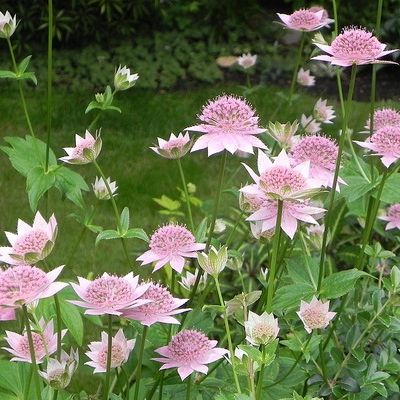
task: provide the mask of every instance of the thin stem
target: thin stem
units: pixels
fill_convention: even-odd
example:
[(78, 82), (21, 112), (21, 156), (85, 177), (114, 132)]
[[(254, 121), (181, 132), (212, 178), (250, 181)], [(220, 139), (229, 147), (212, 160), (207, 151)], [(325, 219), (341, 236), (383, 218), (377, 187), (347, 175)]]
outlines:
[(226, 242), (226, 246), (229, 247), (233, 238), (235, 232), (237, 228), (241, 221), (244, 214), (244, 213), (242, 210), (238, 217), (228, 237)]
[(91, 130), (95, 125), (99, 119), (101, 115), (101, 113), (100, 111), (92, 121), (87, 129), (90, 133)]
[(355, 85), (356, 77), (357, 67), (354, 63), (351, 71), (351, 75), (346, 105), (341, 107), (346, 111), (342, 117), (342, 127), (339, 140), (338, 151), (333, 182), (328, 203), (327, 212), (325, 218), (325, 226), (322, 243), (320, 261), (319, 265), (318, 290), (320, 289), (325, 273), (325, 261), (328, 235), (330, 222), (334, 211), (333, 207), (337, 186), (342, 155), (346, 137), (351, 107)]
[(192, 396), (191, 398), (191, 375), (189, 375), (188, 379), (187, 377), (186, 393), (186, 400), (191, 400)]
[(334, 0), (332, 1), (333, 5), (334, 23), (334, 30), (335, 38), (338, 34), (338, 16), (336, 0)]
[(265, 345), (262, 345), (262, 358), (263, 362), (261, 366), (260, 372), (259, 372), (257, 385), (256, 392), (256, 400), (262, 400), (262, 393), (263, 379), (265, 367), (265, 363), (266, 347)]
[(65, 263), (68, 267), (70, 264), (77, 252), (78, 247), (80, 244), (83, 238), (86, 231), (86, 226), (83, 226), (79, 235), (78, 236), (77, 240), (72, 248), (71, 252)]
[(188, 192), (186, 181), (180, 158), (178, 158), (177, 161), (180, 174), (182, 182), (184, 193), (186, 205), (187, 207), (188, 215), (190, 226), (192, 233), (194, 233), (195, 229), (192, 214), (190, 199)]
[(30, 393), (32, 377), (34, 372), (34, 369), (32, 365), (30, 367), (30, 371), (28, 376), (28, 380), (25, 384), (24, 392), (24, 396), (23, 398), (24, 400), (29, 398), (29, 393)]
[(134, 400), (137, 400), (138, 398), (140, 387), (141, 376), (142, 368), (142, 364), (145, 346), (147, 331), (148, 333), (148, 327), (144, 325), (142, 332), (141, 343), (138, 358), (138, 362), (136, 372), (134, 398)]
[(32, 363), (33, 375), (35, 383), (35, 387), (37, 399), (40, 400), (42, 399), (41, 392), (40, 382), (37, 363), (36, 360), (34, 345), (33, 340), (32, 333), (30, 325), (29, 317), (26, 305), (24, 304), (22, 307), (28, 339), (30, 355)]
[(111, 371), (112, 349), (112, 316), (110, 313), (108, 316), (108, 339), (107, 350), (106, 371), (106, 376), (105, 380), (103, 398), (104, 400), (108, 400), (109, 396), (110, 379), (111, 375)]
[(61, 344), (62, 338), (62, 323), (61, 312), (60, 303), (57, 295), (56, 293), (53, 297), (56, 311), (57, 331), (57, 350), (56, 355), (58, 360), (60, 361), (61, 357), (62, 343)]
[(45, 168), (45, 172), (49, 171), (48, 170), (49, 162), (50, 146), (52, 123), (52, 86), (53, 64), (52, 48), (53, 34), (53, 0), (48, 0), (48, 47), (47, 70), (47, 128), (46, 149)]
[(297, 79), (298, 70), (301, 62), (301, 59), (303, 51), (305, 39), (305, 33), (303, 32), (302, 31), (300, 43), (297, 54), (295, 67), (293, 73), (290, 89), (288, 102), (290, 105), (293, 96), (296, 85)]

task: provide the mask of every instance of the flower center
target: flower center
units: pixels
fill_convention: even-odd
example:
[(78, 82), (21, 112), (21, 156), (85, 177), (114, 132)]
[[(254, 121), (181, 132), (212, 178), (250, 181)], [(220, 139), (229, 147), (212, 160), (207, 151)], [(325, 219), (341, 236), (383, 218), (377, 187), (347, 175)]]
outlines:
[(171, 311), (174, 307), (174, 301), (173, 297), (169, 291), (161, 285), (157, 284), (151, 284), (151, 285), (144, 294), (141, 298), (147, 300), (151, 300), (151, 302), (140, 306), (136, 308), (136, 311), (141, 312), (145, 314), (151, 315), (165, 313)]
[[(46, 352), (46, 348), (45, 344), (41, 335), (35, 332), (32, 332), (32, 339), (35, 352), (36, 359), (37, 361), (42, 357), (40, 356)], [(18, 344), (17, 348), (18, 353), (19, 353), (30, 360), (30, 350), (28, 337), (29, 336), (26, 335), (22, 336)]]
[(166, 142), (162, 147), (164, 150), (168, 150), (179, 149), (186, 145), (187, 142), (188, 141), (182, 138), (178, 138), (176, 139), (172, 139)]
[(83, 153), (85, 149), (93, 149), (93, 148), (95, 144), (95, 139), (90, 137), (83, 139), (80, 143), (76, 145), (73, 151), (72, 157), (77, 158), (81, 158), (83, 157)]
[(252, 330), (252, 334), (257, 340), (265, 342), (269, 340), (271, 338), (275, 336), (275, 331), (272, 326), (264, 324), (261, 324), (254, 326)]
[(152, 236), (150, 242), (150, 248), (158, 254), (166, 256), (184, 250), (195, 243), (195, 239), (193, 235), (184, 227), (179, 225), (174, 225), (170, 224), (159, 228)]
[(326, 320), (326, 313), (320, 307), (316, 306), (312, 307), (314, 308), (309, 308), (305, 310), (302, 312), (302, 316), (307, 326), (311, 329), (323, 328), (325, 326)]
[(388, 215), (394, 219), (400, 219), (400, 204), (395, 204), (391, 206), (388, 211)]
[[(387, 108), (385, 109), (381, 109), (374, 112), (374, 121), (373, 119), (374, 125), (373, 127), (375, 131), (376, 131), (388, 125), (400, 125), (400, 113), (393, 109)], [(370, 120), (369, 119), (366, 126), (370, 126)]]
[(28, 233), (17, 239), (17, 240), (13, 247), (13, 251), (17, 254), (22, 255), (28, 253), (40, 253), (43, 249), (49, 240), (48, 236), (45, 231), (39, 230), (33, 230)]
[(268, 193), (272, 193), (281, 196), (286, 196), (292, 194), (305, 188), (306, 186), (306, 181), (301, 173), (290, 168), (283, 166), (275, 166), (266, 171), (261, 174), (259, 186)]
[[(118, 343), (113, 340), (112, 346), (111, 357), (111, 368), (115, 368), (121, 366), (125, 361), (126, 355), (125, 357), (125, 352), (122, 346)], [(99, 353), (98, 358), (98, 363), (104, 368), (106, 368), (107, 364), (108, 350), (108, 346), (104, 346)]]
[(294, 12), (291, 15), (289, 21), (289, 25), (290, 25), (298, 29), (309, 29), (313, 28), (318, 25), (321, 21), (320, 20), (315, 13), (309, 10), (301, 9), (303, 10), (298, 10)]
[(182, 362), (187, 362), (189, 363), (196, 360), (200, 356), (206, 353), (211, 348), (209, 339), (205, 335), (198, 331), (192, 330), (187, 330), (181, 332), (174, 336), (168, 346), (170, 351), (175, 359)]
[(389, 126), (385, 126), (379, 130), (371, 136), (371, 142), (379, 146), (379, 152), (388, 152), (392, 153), (400, 151), (400, 127)]

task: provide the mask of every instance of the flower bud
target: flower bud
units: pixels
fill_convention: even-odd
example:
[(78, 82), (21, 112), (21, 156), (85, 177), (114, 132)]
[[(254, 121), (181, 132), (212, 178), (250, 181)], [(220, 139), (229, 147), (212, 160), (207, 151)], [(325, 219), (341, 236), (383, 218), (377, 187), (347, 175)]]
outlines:
[[(191, 291), (191, 290), (195, 283), (198, 272), (197, 268), (194, 274), (188, 271), (186, 272), (186, 276), (182, 275), (181, 274), (181, 279), (179, 283), (182, 287), (189, 291)], [(198, 292), (200, 292), (205, 288), (207, 279), (207, 275), (205, 272), (200, 279), (198, 287)]]
[(265, 312), (260, 316), (250, 311), (249, 314), (248, 319), (245, 323), (246, 338), (248, 342), (254, 345), (265, 345), (276, 339), (279, 332), (278, 320), (274, 318), (273, 313), (269, 314)]
[(226, 246), (221, 247), (218, 251), (212, 246), (208, 254), (203, 252), (198, 254), (198, 261), (200, 266), (205, 272), (214, 277), (217, 277), (219, 274), (225, 267), (227, 263), (228, 257), (228, 252)]
[(286, 148), (291, 146), (297, 138), (295, 135), (299, 127), (299, 123), (296, 119), (293, 123), (288, 122), (284, 124), (277, 122), (273, 123), (269, 121), (268, 129), (267, 131), (270, 136), (277, 141), (282, 148)]
[[(97, 176), (95, 180), (95, 181), (92, 185), (93, 191), (96, 197), (100, 200), (108, 200), (111, 198), (106, 186), (105, 182), (102, 177), (98, 178)], [(116, 182), (111, 182), (111, 178), (110, 177), (106, 179), (106, 180), (110, 189), (112, 193), (113, 197), (116, 196), (116, 192), (118, 188), (118, 186), (116, 186)]]
[(121, 91), (126, 90), (134, 86), (139, 77), (138, 73), (131, 74), (130, 69), (125, 66), (123, 67), (119, 66), (119, 67), (116, 72), (114, 78), (114, 86), (116, 91)]
[(15, 14), (13, 18), (11, 15), (7, 10), (5, 14), (4, 14), (0, 12), (0, 38), (10, 38), (15, 31), (17, 24), (16, 20), (16, 16)]

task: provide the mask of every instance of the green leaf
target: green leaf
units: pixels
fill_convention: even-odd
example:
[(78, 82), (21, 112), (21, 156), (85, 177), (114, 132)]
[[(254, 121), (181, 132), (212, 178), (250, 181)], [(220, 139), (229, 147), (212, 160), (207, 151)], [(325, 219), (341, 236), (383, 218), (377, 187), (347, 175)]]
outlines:
[(304, 254), (300, 256), (290, 258), (287, 262), (287, 273), (291, 280), (295, 283), (302, 283), (314, 286), (315, 287), (317, 286), (319, 270), (319, 265), (317, 260)]
[(121, 234), (123, 234), (127, 232), (129, 228), (129, 223), (130, 219), (129, 214), (129, 209), (128, 207), (124, 207), (120, 217), (121, 228), (122, 230)]
[(89, 190), (88, 186), (85, 181), (81, 175), (64, 166), (59, 166), (55, 172), (56, 176), (56, 180), (55, 185), (68, 199), (78, 206), (82, 208), (84, 207), (84, 203), (82, 195), (82, 191), (87, 191)]
[(206, 240), (207, 228), (207, 218), (204, 218), (198, 226), (195, 233), (195, 237), (197, 242), (201, 243), (205, 241)]
[(340, 297), (344, 295), (353, 289), (356, 283), (359, 278), (368, 274), (362, 271), (355, 269), (351, 269), (349, 270), (341, 271), (333, 274), (325, 278), (322, 283), (320, 294), (323, 298), (332, 299)]
[(291, 309), (298, 308), (301, 300), (310, 300), (315, 293), (315, 289), (312, 285), (303, 283), (298, 283), (300, 284), (287, 285), (279, 288), (276, 292), (274, 297), (273, 306), (273, 311), (279, 311)]
[(261, 364), (262, 360), (262, 352), (256, 348), (250, 345), (239, 345), (238, 347), (245, 352), (250, 359), (260, 364)]
[(26, 70), (29, 64), (30, 60), (32, 56), (33, 55), (30, 55), (26, 57), (19, 63), (18, 68), (18, 72), (19, 74), (23, 74)]
[(32, 210), (34, 212), (36, 211), (38, 203), (40, 199), (50, 188), (54, 186), (55, 182), (55, 178), (54, 173), (50, 172), (46, 174), (43, 167), (39, 166), (34, 168), (28, 173), (27, 180), (27, 188), (29, 203)]
[(17, 79), (17, 75), (14, 72), (5, 70), (1, 70), (0, 73), (0, 79), (3, 78)]
[(31, 80), (36, 86), (37, 84), (37, 80), (36, 76), (34, 72), (27, 72), (22, 74), (17, 77), (17, 80)]
[[(0, 360), (0, 388), (4, 389), (11, 392), (15, 394), (23, 393), (22, 383), (19, 377), (18, 363), (13, 363), (8, 360)], [(3, 396), (1, 394), (1, 399)]]
[(121, 238), (121, 236), (119, 232), (115, 230), (104, 230), (98, 234), (96, 238), (95, 245), (97, 246), (100, 241), (103, 240), (109, 240), (114, 239)]
[(381, 197), (381, 201), (385, 202), (390, 204), (398, 202), (398, 201), (400, 197), (400, 173), (396, 173), (388, 177), (387, 181), (385, 183), (383, 191)]
[(90, 102), (85, 111), (85, 114), (87, 114), (94, 109), (98, 109), (102, 110), (102, 105), (96, 101), (95, 100)]
[(362, 176), (359, 175), (355, 176), (348, 176), (344, 178), (347, 184), (341, 186), (341, 194), (346, 198), (349, 203), (356, 200), (363, 196), (367, 193), (374, 188), (375, 184), (367, 182)]
[(174, 200), (165, 195), (162, 195), (161, 198), (153, 198), (154, 201), (162, 207), (170, 211), (175, 211), (179, 209), (181, 205), (180, 201)]
[(346, 391), (352, 393), (357, 393), (361, 391), (361, 388), (357, 381), (351, 377), (343, 377), (345, 378), (341, 378), (339, 382), (340, 387)]
[(82, 317), (76, 306), (68, 302), (63, 299), (63, 301), (60, 301), (61, 317), (69, 332), (79, 346), (82, 346), (83, 340), (83, 324)]
[(134, 238), (140, 239), (146, 242), (149, 242), (149, 238), (145, 231), (143, 229), (139, 228), (131, 228), (122, 236), (127, 239)]

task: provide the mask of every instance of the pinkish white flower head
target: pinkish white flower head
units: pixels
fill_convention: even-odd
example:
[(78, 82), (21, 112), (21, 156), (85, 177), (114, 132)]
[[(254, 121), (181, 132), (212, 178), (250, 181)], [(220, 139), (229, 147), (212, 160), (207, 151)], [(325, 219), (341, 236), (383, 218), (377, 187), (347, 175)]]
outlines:
[[(332, 187), (334, 178), (334, 175), (338, 153), (338, 144), (333, 140), (324, 136), (314, 135), (309, 136), (303, 136), (292, 148), (289, 155), (292, 161), (293, 165), (297, 165), (306, 161), (309, 161), (310, 165), (310, 177), (320, 182), (323, 187)], [(345, 183), (340, 177), (337, 181), (343, 184)], [(339, 191), (339, 184), (336, 189)]]
[(285, 27), (292, 30), (308, 32), (318, 30), (332, 23), (334, 20), (327, 18), (327, 12), (323, 9), (319, 9), (311, 8), (309, 9), (302, 9), (294, 11), (292, 14), (277, 14), (282, 21)]
[(112, 315), (121, 315), (126, 311), (139, 306), (149, 301), (141, 298), (151, 284), (143, 284), (139, 285), (139, 276), (134, 276), (132, 272), (124, 276), (120, 277), (106, 273), (92, 281), (86, 279), (78, 276), (79, 284), (74, 283), (70, 283), (73, 288), (82, 301), (76, 300), (70, 300), (71, 303), (81, 307), (86, 308), (85, 314), (94, 315), (101, 315), (105, 314)]
[(47, 257), (52, 252), (57, 234), (57, 222), (53, 213), (47, 223), (39, 212), (37, 212), (34, 219), (32, 226), (19, 219), (17, 225), (17, 233), (15, 234), (9, 232), (5, 232), (11, 247), (0, 247), (0, 261), (13, 265), (20, 264), (33, 264)]
[(277, 122), (273, 123), (269, 121), (267, 132), (272, 138), (278, 142), (281, 148), (286, 149), (294, 144), (298, 140), (298, 136), (296, 136), (299, 127), (299, 123), (296, 119), (293, 123), (288, 122), (284, 124)]
[(115, 73), (114, 80), (114, 86), (116, 91), (121, 91), (126, 90), (130, 88), (135, 85), (136, 81), (139, 79), (139, 75), (137, 73), (131, 74), (130, 69), (125, 66), (123, 67), (120, 65)]
[[(192, 291), (191, 290), (194, 285), (196, 281), (196, 278), (200, 270), (196, 269), (194, 274), (193, 274), (189, 271), (186, 272), (186, 275), (181, 275), (181, 279), (180, 279), (179, 283), (182, 287), (188, 291)], [(200, 292), (205, 289), (207, 278), (207, 274), (203, 273), (200, 279), (198, 287), (198, 291)]]
[(198, 253), (198, 262), (203, 271), (215, 278), (223, 271), (226, 266), (228, 259), (228, 250), (226, 246), (222, 246), (218, 251), (214, 246), (211, 246), (208, 254), (204, 253), (205, 252)]
[(16, 314), (15, 309), (6, 307), (0, 307), (0, 321), (8, 321), (15, 320), (16, 318)]
[(252, 107), (244, 99), (230, 95), (222, 95), (209, 102), (203, 107), (202, 111), (198, 116), (200, 124), (185, 129), (192, 131), (196, 131), (202, 133), (195, 143), (191, 151), (195, 151), (208, 148), (208, 156), (226, 150), (233, 154), (239, 150), (248, 153), (253, 154), (253, 147), (257, 147), (263, 149), (267, 149), (262, 141), (255, 136), (267, 130), (259, 127), (258, 117)]
[(157, 322), (169, 324), (177, 324), (181, 323), (172, 315), (180, 314), (191, 310), (188, 308), (179, 308), (189, 300), (187, 299), (182, 299), (174, 298), (167, 288), (157, 283), (152, 282), (147, 290), (141, 298), (150, 302), (129, 310), (128, 310), (122, 315), (126, 318), (136, 320), (146, 326), (150, 326)]
[(400, 126), (390, 126), (388, 125), (378, 130), (364, 142), (358, 141), (354, 141), (359, 145), (370, 150), (377, 156), (381, 157), (381, 160), (385, 167), (389, 168), (391, 164), (397, 161), (400, 157)]
[(10, 38), (15, 31), (17, 25), (16, 16), (15, 14), (13, 18), (7, 10), (4, 15), (1, 11), (0, 14), (0, 38)]
[(260, 195), (257, 190), (258, 186), (255, 184), (251, 184), (250, 187), (254, 189), (254, 190), (258, 194), (246, 193), (239, 191), (239, 207), (243, 212), (250, 213), (254, 212), (260, 209), (267, 201), (264, 195)]
[(69, 384), (71, 380), (74, 373), (78, 367), (79, 363), (79, 355), (78, 350), (71, 349), (70, 355), (63, 350), (62, 349), (60, 360), (53, 358), (48, 358), (47, 366), (45, 371), (39, 371), (39, 373), (44, 379), (48, 385), (57, 390), (65, 389)]
[(67, 152), (67, 156), (61, 157), (60, 160), (72, 164), (79, 164), (77, 165), (87, 164), (93, 162), (98, 156), (101, 150), (102, 142), (99, 134), (96, 130), (95, 138), (87, 129), (84, 137), (75, 134), (75, 139), (76, 143), (75, 147), (68, 147), (63, 149)]
[(257, 55), (252, 55), (249, 53), (245, 54), (242, 54), (242, 56), (238, 57), (237, 61), (240, 66), (245, 69), (251, 68), (252, 67), (256, 64), (257, 60)]
[(328, 124), (332, 124), (332, 121), (335, 117), (335, 113), (333, 107), (334, 106), (328, 106), (327, 104), (327, 100), (323, 100), (320, 98), (316, 103), (314, 107), (313, 113), (315, 120), (319, 121), (320, 122)]
[[(91, 342), (88, 346), (90, 351), (85, 353), (91, 360), (85, 363), (87, 365), (94, 368), (94, 373), (101, 373), (106, 372), (108, 352), (108, 334), (102, 331), (101, 336), (101, 341), (97, 342)], [(121, 328), (115, 335), (112, 339), (111, 364), (111, 368), (115, 368), (119, 367), (128, 361), (129, 356), (135, 345), (136, 340), (127, 340)]]
[[(386, 126), (400, 126), (400, 112), (392, 108), (382, 108), (374, 111), (373, 128), (374, 132)], [(371, 121), (369, 117), (366, 123), (365, 128), (368, 133), (370, 128)]]
[(68, 285), (65, 283), (55, 281), (61, 272), (64, 266), (61, 266), (47, 273), (34, 266), (26, 265), (20, 265), (12, 266), (4, 270), (0, 270), (0, 307), (17, 308), (22, 305), (29, 304), (38, 300), (52, 296)]
[(221, 358), (229, 352), (225, 349), (216, 347), (217, 341), (208, 339), (208, 337), (201, 332), (196, 330), (183, 330), (174, 336), (168, 345), (154, 350), (163, 357), (152, 359), (163, 364), (160, 370), (172, 368), (176, 368), (181, 379), (183, 380), (195, 371), (205, 374), (207, 374), (208, 370), (207, 364), (211, 363)]
[(276, 339), (279, 332), (278, 320), (274, 318), (273, 313), (269, 314), (265, 311), (262, 315), (258, 315), (255, 313), (249, 310), (248, 319), (245, 323), (246, 340), (253, 345), (257, 346), (262, 344), (265, 345)]
[(305, 70), (302, 68), (300, 68), (297, 74), (297, 83), (302, 86), (306, 87), (310, 87), (315, 85), (315, 77), (311, 75), (310, 70)]
[[(32, 332), (33, 345), (35, 354), (36, 362), (38, 364), (42, 363), (45, 358), (53, 354), (57, 349), (57, 333), (54, 333), (54, 328), (52, 319), (46, 324), (42, 318), (39, 322), (40, 332)], [(15, 356), (10, 361), (31, 363), (32, 362), (29, 345), (28, 336), (26, 332), (21, 335), (7, 330), (5, 339), (7, 342), (9, 347), (3, 347), (3, 349)], [(65, 336), (66, 330), (63, 330), (61, 336)]]
[(354, 65), (352, 64), (359, 65), (377, 63), (395, 63), (388, 61), (383, 61), (379, 59), (398, 50), (385, 50), (386, 45), (381, 43), (371, 32), (361, 28), (351, 27), (347, 27), (332, 41), (331, 45), (327, 45), (315, 43), (316, 46), (329, 55), (322, 55), (314, 57), (311, 59), (329, 62), (330, 64), (346, 67)]
[[(100, 200), (107, 200), (111, 199), (107, 186), (103, 178), (102, 177), (98, 178), (96, 175), (95, 181), (92, 185), (93, 191), (96, 197)], [(106, 179), (108, 185), (111, 191), (113, 197), (114, 197), (118, 194), (116, 192), (118, 188), (115, 181), (113, 182), (112, 182), (110, 177)]]
[(302, 114), (300, 122), (302, 127), (305, 132), (312, 135), (317, 133), (321, 131), (321, 123), (314, 119), (313, 116), (306, 117), (306, 115)]
[(387, 211), (387, 214), (378, 218), (381, 220), (386, 221), (388, 222), (385, 229), (386, 230), (396, 229), (400, 229), (400, 203), (397, 203), (390, 206)]
[(150, 238), (150, 249), (137, 258), (137, 260), (142, 262), (141, 266), (152, 263), (155, 263), (153, 272), (158, 270), (169, 263), (173, 269), (179, 273), (181, 273), (185, 264), (185, 258), (197, 258), (197, 252), (205, 248), (205, 244), (197, 243), (193, 235), (186, 227), (171, 223), (157, 229)]
[(329, 323), (334, 317), (337, 313), (329, 311), (329, 301), (324, 303), (313, 296), (312, 301), (309, 303), (301, 301), (300, 309), (297, 313), (299, 317), (303, 323), (305, 328), (308, 333), (311, 333), (313, 329), (322, 329), (327, 327)]
[(188, 153), (192, 144), (191, 140), (187, 131), (184, 135), (181, 133), (177, 136), (171, 133), (170, 137), (167, 141), (161, 138), (158, 138), (158, 146), (150, 147), (153, 151), (162, 156), (169, 159), (177, 159), (182, 157)]

